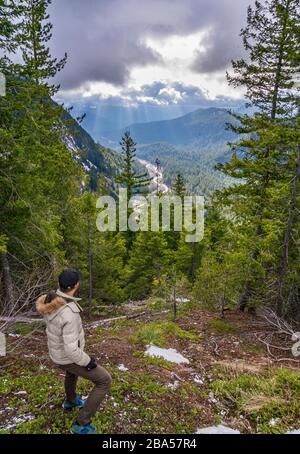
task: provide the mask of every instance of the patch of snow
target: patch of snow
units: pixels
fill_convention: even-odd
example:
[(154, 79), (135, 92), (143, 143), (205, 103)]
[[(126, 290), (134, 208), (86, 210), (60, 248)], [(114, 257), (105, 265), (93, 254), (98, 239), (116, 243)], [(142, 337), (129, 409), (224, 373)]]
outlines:
[(211, 403), (216, 403), (218, 402), (213, 393), (214, 392), (210, 392), (209, 395), (208, 401)]
[(91, 161), (87, 159), (86, 162), (87, 160), (87, 165), (91, 168), (89, 169), (93, 168), (97, 170), (97, 168)]
[(203, 385), (205, 380), (203, 378), (196, 374), (193, 378), (195, 383), (201, 385)]
[(90, 170), (90, 168), (87, 164), (83, 163), (82, 162), (82, 166), (86, 172), (89, 172)]
[(10, 337), (14, 337), (17, 338), (21, 336), (18, 334), (11, 333), (7, 335)]
[(124, 372), (129, 370), (124, 364), (120, 364), (118, 367), (118, 368), (120, 371), (124, 371)]
[(174, 383), (170, 383), (165, 386), (173, 391), (177, 390), (180, 385), (179, 381), (177, 379)]
[(199, 429), (197, 429), (196, 434), (240, 434), (240, 432), (239, 431), (225, 426), (221, 424), (222, 425), (208, 427)]
[(4, 426), (0, 426), (0, 429), (9, 430), (15, 429), (17, 426), (18, 425), (22, 423), (31, 421), (35, 418), (34, 417), (33, 415), (20, 415), (22, 416), (17, 416), (13, 418)]
[(290, 431), (285, 434), (289, 435), (296, 434), (300, 435), (300, 429), (296, 430)]
[(176, 298), (176, 302), (179, 303), (189, 303), (190, 301), (189, 299), (185, 298)]
[(162, 348), (152, 345), (148, 346), (145, 354), (154, 357), (162, 358), (168, 361), (179, 364), (186, 363), (184, 364), (189, 364), (189, 360), (179, 353), (174, 349), (168, 349)]
[(27, 395), (27, 391), (20, 391), (15, 393), (13, 394), (15, 395)]
[(64, 140), (65, 144), (70, 152), (72, 153), (70, 154), (74, 154), (78, 153), (78, 147), (76, 145), (74, 138), (71, 136), (65, 136)]
[(272, 427), (275, 427), (278, 422), (279, 422), (279, 418), (273, 418), (269, 421), (269, 425)]

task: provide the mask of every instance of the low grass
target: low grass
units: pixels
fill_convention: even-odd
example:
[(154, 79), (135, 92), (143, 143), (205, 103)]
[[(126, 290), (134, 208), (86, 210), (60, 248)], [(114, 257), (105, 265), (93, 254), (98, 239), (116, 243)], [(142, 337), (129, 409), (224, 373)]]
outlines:
[(183, 339), (187, 339), (191, 341), (198, 341), (199, 337), (193, 332), (184, 330), (175, 323), (171, 321), (166, 321), (159, 322), (153, 322), (145, 324), (138, 328), (134, 335), (130, 336), (130, 339), (133, 343), (145, 345), (149, 345), (152, 344), (161, 347), (166, 347), (168, 344), (168, 339), (171, 338)]
[(133, 353), (134, 358), (135, 357), (140, 358), (141, 362), (142, 365), (147, 364), (160, 367), (161, 368), (166, 369), (171, 371), (175, 369), (176, 365), (175, 363), (168, 361), (163, 358), (159, 357), (153, 357), (149, 355), (145, 355), (145, 351), (137, 351)]
[(257, 432), (268, 433), (284, 433), (293, 427), (299, 418), (300, 410), (300, 376), (298, 372), (285, 368), (267, 371), (259, 375), (255, 374), (245, 374), (232, 378), (227, 377), (221, 380), (217, 380), (211, 384), (211, 389), (217, 397), (223, 400), (224, 404), (231, 405), (236, 416), (244, 415), (246, 417)]
[(214, 332), (221, 334), (236, 334), (238, 333), (238, 329), (223, 320), (219, 319), (212, 319), (208, 321), (209, 331)]
[[(117, 367), (110, 367), (109, 371), (113, 379), (111, 393), (93, 421), (97, 428), (98, 433), (193, 433), (202, 414), (201, 409), (195, 407), (194, 403), (197, 399), (197, 389), (190, 386), (186, 389), (178, 390), (180, 398), (175, 400), (175, 392), (159, 382), (159, 373), (133, 372), (120, 372)], [(0, 421), (0, 434), (16, 433), (21, 434), (53, 434), (70, 433), (72, 423), (76, 418), (78, 411), (66, 412), (62, 409), (64, 394), (62, 379), (55, 372), (35, 368), (23, 372), (22, 376), (16, 377), (13, 370), (2, 375), (0, 382), (0, 391), (6, 408), (15, 410), (12, 412), (8, 410), (6, 419), (2, 413)], [(78, 394), (87, 395), (93, 385), (85, 380), (80, 380), (78, 384)], [(15, 417), (33, 417), (30, 421), (18, 423), (16, 428), (10, 429), (4, 427), (14, 422)], [(26, 394), (16, 394), (26, 390)]]
[(45, 325), (41, 322), (42, 321), (37, 321), (33, 323), (31, 323), (17, 322), (9, 327), (9, 332), (15, 334), (21, 335), (25, 335), (29, 334), (35, 330), (39, 329), (43, 330)]

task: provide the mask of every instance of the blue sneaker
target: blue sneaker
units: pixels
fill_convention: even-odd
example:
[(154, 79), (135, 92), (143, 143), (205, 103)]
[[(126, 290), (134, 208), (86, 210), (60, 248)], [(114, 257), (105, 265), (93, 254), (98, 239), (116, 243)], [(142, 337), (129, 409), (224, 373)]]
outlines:
[(78, 435), (85, 434), (94, 434), (96, 433), (96, 429), (93, 425), (89, 424), (83, 425), (79, 425), (77, 422), (73, 424), (71, 432), (74, 434), (80, 434)]
[(77, 396), (74, 402), (75, 403), (71, 403), (66, 400), (63, 404), (63, 407), (64, 409), (69, 411), (74, 409), (77, 408), (82, 408), (84, 405), (86, 401), (87, 400), (83, 400), (80, 396)]

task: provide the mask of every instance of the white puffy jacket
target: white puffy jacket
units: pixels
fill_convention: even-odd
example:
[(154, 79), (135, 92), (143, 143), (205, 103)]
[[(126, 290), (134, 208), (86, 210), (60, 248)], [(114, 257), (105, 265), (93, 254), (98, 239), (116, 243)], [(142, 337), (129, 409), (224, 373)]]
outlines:
[[(74, 363), (80, 366), (87, 366), (91, 359), (84, 351), (85, 340), (80, 313), (82, 309), (77, 303), (78, 299), (64, 294), (60, 291), (56, 291), (58, 296), (49, 303), (45, 304), (46, 295), (41, 296), (36, 303), (36, 309), (44, 317), (47, 326), (46, 330), (47, 334), (49, 354), (53, 362), (57, 364), (62, 365)], [(67, 301), (63, 298), (68, 298)]]

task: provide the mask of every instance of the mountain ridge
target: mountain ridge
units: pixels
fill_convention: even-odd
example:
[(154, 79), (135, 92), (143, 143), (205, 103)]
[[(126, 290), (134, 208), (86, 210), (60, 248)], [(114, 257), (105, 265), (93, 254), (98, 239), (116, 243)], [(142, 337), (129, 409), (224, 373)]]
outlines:
[(207, 108), (201, 108), (181, 116), (168, 120), (162, 120), (140, 123), (133, 123), (124, 128), (105, 132), (102, 136), (104, 142), (109, 143), (117, 143), (125, 131), (129, 130), (135, 141), (141, 145), (161, 142), (165, 142), (174, 145), (184, 145), (189, 144), (195, 141), (200, 141), (203, 145), (212, 142), (226, 142), (234, 138), (234, 133), (226, 129), (226, 124), (230, 122), (234, 122), (234, 118), (230, 114), (227, 109), (211, 107)]

